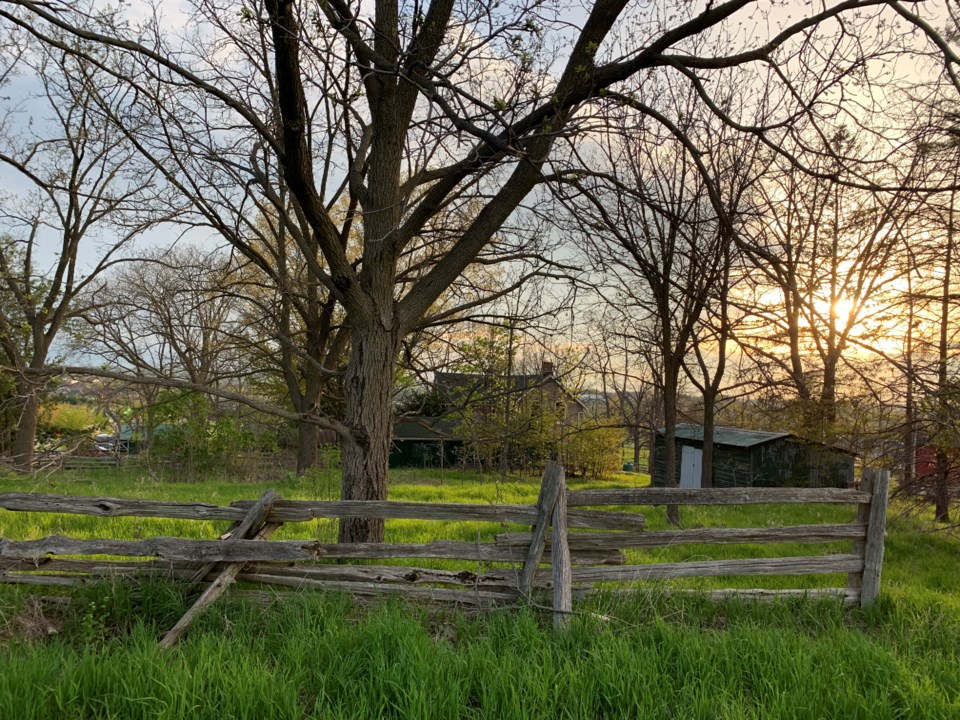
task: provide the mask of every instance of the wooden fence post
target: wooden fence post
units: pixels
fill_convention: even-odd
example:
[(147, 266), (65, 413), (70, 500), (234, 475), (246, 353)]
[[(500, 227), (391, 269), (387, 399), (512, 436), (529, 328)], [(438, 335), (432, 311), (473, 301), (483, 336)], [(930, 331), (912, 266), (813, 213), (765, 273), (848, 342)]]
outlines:
[(861, 607), (867, 607), (873, 604), (879, 595), (884, 549), (884, 543), (890, 474), (888, 470), (876, 471), (872, 491), (872, 498), (868, 523), (860, 601)]
[[(858, 505), (856, 523), (869, 527), (870, 514), (877, 470), (873, 468), (865, 467), (863, 471), (860, 488), (863, 491), (871, 494), (871, 502)], [(862, 594), (863, 580), (863, 570), (848, 573), (846, 589), (850, 594), (855, 593), (858, 600)], [(854, 541), (852, 549), (853, 554), (864, 558), (866, 550), (866, 537)]]
[(572, 609), (572, 573), (570, 552), (567, 534), (567, 491), (562, 466), (560, 470), (559, 488), (553, 514), (551, 545), (551, 556), (553, 591), (554, 627), (559, 630), (568, 626)]
[(553, 461), (547, 461), (536, 507), (537, 517), (532, 534), (529, 548), (521, 576), (519, 589), (522, 596), (529, 598), (537, 570), (541, 562), (545, 546), (546, 532), (553, 514), (558, 495), (564, 479), (564, 471), (562, 466)]

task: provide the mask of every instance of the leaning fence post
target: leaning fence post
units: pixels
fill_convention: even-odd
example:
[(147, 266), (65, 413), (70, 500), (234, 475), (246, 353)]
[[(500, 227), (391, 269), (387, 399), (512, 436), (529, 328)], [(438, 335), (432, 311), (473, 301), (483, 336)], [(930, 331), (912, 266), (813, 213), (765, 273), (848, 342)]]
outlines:
[(558, 629), (565, 628), (569, 623), (572, 606), (572, 573), (570, 553), (567, 534), (567, 491), (562, 466), (560, 470), (559, 488), (553, 513), (553, 528), (551, 540), (551, 559), (553, 586), (554, 627)]
[[(162, 638), (159, 645), (161, 649), (168, 650), (177, 644), (180, 638), (195, 618), (201, 614), (203, 610), (221, 596), (228, 588), (245, 564), (241, 562), (229, 563), (180, 619)], [(247, 512), (245, 516), (238, 524), (231, 539), (241, 539), (255, 535), (264, 524), (267, 517), (280, 496), (272, 490), (268, 490)]]
[(890, 474), (888, 470), (876, 471), (873, 483), (864, 559), (864, 567), (860, 600), (861, 607), (866, 607), (874, 603), (879, 595), (884, 549), (884, 543)]
[(564, 476), (564, 471), (562, 466), (555, 462), (549, 461), (546, 466), (536, 507), (537, 511), (537, 519), (533, 529), (530, 545), (521, 576), (519, 589), (522, 596), (529, 597), (532, 589), (537, 570), (541, 562), (545, 546), (546, 534)]

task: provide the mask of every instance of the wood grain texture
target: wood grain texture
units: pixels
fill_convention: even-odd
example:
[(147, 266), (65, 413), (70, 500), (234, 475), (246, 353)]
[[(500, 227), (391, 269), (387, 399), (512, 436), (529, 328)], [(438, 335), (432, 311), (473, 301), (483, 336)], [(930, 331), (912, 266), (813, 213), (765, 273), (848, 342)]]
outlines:
[[(861, 490), (870, 494), (872, 499), (873, 488), (876, 476), (876, 468), (864, 468), (860, 484)], [(854, 572), (848, 574), (846, 586), (847, 590), (856, 593), (859, 599), (863, 583), (863, 574), (862, 570)], [(858, 505), (856, 522), (861, 523), (866, 527), (870, 521), (871, 503)], [(852, 548), (852, 552), (863, 557), (866, 549), (866, 531), (863, 538), (855, 540)]]
[(591, 490), (571, 491), (568, 496), (568, 507), (634, 505), (704, 505), (808, 503), (865, 503), (870, 501), (870, 493), (844, 488), (712, 488), (706, 489), (656, 488), (635, 488), (631, 489)]
[(572, 572), (573, 580), (579, 582), (625, 581), (653, 580), (690, 577), (712, 577), (734, 575), (795, 575), (841, 573), (852, 571), (863, 566), (863, 560), (860, 556), (849, 554), (835, 555), (683, 562), (679, 563), (661, 563), (646, 565), (633, 565), (618, 567), (596, 567), (574, 568)]
[(280, 561), (316, 560), (323, 556), (323, 551), (319, 543), (307, 541), (281, 541), (265, 542), (254, 540), (187, 540), (179, 538), (159, 537), (137, 540), (81, 539), (59, 536), (53, 536), (37, 540), (16, 541), (0, 539), (0, 558), (34, 558), (46, 555), (108, 555), (124, 557), (155, 557), (168, 560), (182, 560), (199, 563), (220, 562)]
[(468, 570), (441, 570), (403, 566), (316, 564), (297, 564), (292, 566), (260, 563), (252, 563), (245, 566), (245, 572), (251, 574), (347, 582), (369, 582), (383, 584), (431, 585), (436, 584), (470, 588), (484, 588), (517, 590), (519, 585), (519, 571), (514, 569), (502, 570), (490, 570), (479, 574)]
[[(821, 543), (841, 540), (862, 539), (866, 537), (866, 524), (838, 524), (834, 525), (809, 525), (766, 528), (700, 528), (681, 530), (656, 531), (637, 533), (632, 532), (612, 533), (568, 533), (568, 544), (572, 550), (587, 550), (640, 548), (668, 546), (695, 543), (724, 544), (754, 543), (759, 544), (788, 542), (793, 543)], [(502, 547), (524, 546), (529, 540), (529, 533), (503, 533), (496, 536), (495, 543)], [(550, 547), (550, 535), (546, 539), (546, 546)]]
[(567, 543), (567, 492), (564, 480), (561, 475), (560, 488), (557, 497), (553, 515), (552, 530), (552, 562), (554, 629), (564, 629), (568, 627), (572, 610), (572, 595), (571, 556), (569, 547)]
[[(789, 589), (772, 590), (768, 589), (725, 589), (708, 591), (704, 590), (659, 588), (654, 589), (636, 588), (605, 590), (605, 594), (628, 596), (640, 594), (659, 597), (685, 596), (706, 597), (716, 601), (732, 599), (756, 601), (775, 601), (794, 598), (815, 599), (835, 599), (847, 605), (855, 605), (859, 600), (859, 593), (851, 593), (845, 588)], [(596, 592), (596, 590), (576, 593), (577, 597), (586, 597)]]
[(536, 572), (543, 558), (545, 546), (545, 538), (552, 518), (558, 495), (563, 484), (564, 476), (564, 469), (556, 463), (551, 461), (546, 465), (536, 506), (537, 514), (536, 523), (531, 534), (527, 536), (527, 541), (528, 550), (521, 575), (520, 584), (520, 592), (526, 597), (532, 588)]
[(236, 579), (241, 582), (283, 586), (299, 589), (339, 590), (355, 595), (370, 595), (397, 594), (422, 601), (438, 601), (469, 605), (478, 605), (511, 602), (516, 602), (520, 596), (516, 590), (473, 589), (469, 590), (427, 587), (386, 583), (342, 581), (321, 579), (302, 578), (246, 573), (241, 573)]
[(873, 604), (879, 596), (884, 549), (890, 475), (888, 470), (879, 470), (875, 476), (865, 550), (860, 603), (863, 608)]
[[(267, 518), (268, 522), (304, 522), (320, 518), (356, 517), (434, 520), (469, 520), (532, 525), (536, 522), (537, 512), (534, 506), (478, 504), (376, 501), (305, 501), (281, 500), (276, 503)], [(0, 509), (21, 512), (46, 512), (114, 517), (145, 517), (221, 521), (239, 521), (254, 503), (243, 500), (226, 507), (203, 503), (188, 503), (101, 497), (19, 493), (0, 493)], [(568, 519), (569, 527), (605, 529), (643, 530), (645, 521), (640, 514), (597, 511), (570, 511)]]

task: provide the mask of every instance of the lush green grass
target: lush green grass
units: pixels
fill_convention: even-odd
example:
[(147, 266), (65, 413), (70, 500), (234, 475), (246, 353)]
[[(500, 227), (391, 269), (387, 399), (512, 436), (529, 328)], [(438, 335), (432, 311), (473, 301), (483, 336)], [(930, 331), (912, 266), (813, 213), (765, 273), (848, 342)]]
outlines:
[[(548, 618), (527, 610), (504, 610), (477, 616), (439, 612), (388, 601), (364, 610), (342, 595), (303, 593), (266, 608), (229, 599), (201, 618), (176, 651), (160, 654), (155, 641), (185, 609), (188, 599), (173, 585), (108, 585), (80, 590), (70, 607), (39, 605), (28, 590), (4, 586), (0, 605), (0, 718), (371, 718), (375, 717), (594, 718), (960, 718), (960, 540), (934, 532), (923, 518), (893, 521), (889, 532), (881, 603), (869, 612), (845, 609), (835, 602), (723, 603), (659, 594), (600, 596), (579, 610), (568, 633), (554, 633)], [(16, 478), (0, 479), (0, 489), (226, 502), (257, 496), (264, 488), (246, 483), (162, 483), (113, 471), (54, 476), (27, 484)], [(5, 537), (37, 537), (55, 532), (125, 537), (170, 534), (212, 538), (222, 524), (2, 513), (0, 527)], [(407, 500), (524, 503), (535, 500), (538, 484), (534, 479), (498, 483), (472, 475), (406, 471), (393, 476), (391, 498)], [(850, 520), (851, 508), (755, 506), (746, 508), (683, 508), (686, 526), (791, 524)], [(390, 540), (421, 541), (435, 538), (488, 539), (503, 527), (486, 523), (389, 522)], [(631, 555), (631, 562), (753, 555), (767, 550), (756, 546), (685, 546)], [(293, 478), (271, 485), (287, 498), (335, 497), (339, 479), (322, 471), (304, 481)], [(331, 536), (334, 525), (320, 522), (286, 526), (282, 536)], [(698, 586), (758, 586), (758, 579), (720, 578)], [(664, 527), (663, 508), (643, 508), (651, 528)], [(779, 554), (809, 554), (819, 545), (779, 548)], [(618, 486), (644, 482), (646, 477), (625, 474), (613, 480)], [(796, 587), (806, 579), (786, 578), (777, 584)], [(838, 585), (842, 578), (813, 579)]]
[[(605, 621), (586, 614), (576, 617), (568, 633), (554, 633), (543, 619), (526, 610), (477, 617), (432, 613), (393, 601), (361, 613), (343, 596), (307, 594), (265, 608), (228, 601), (204, 616), (179, 648), (165, 656), (155, 646), (159, 630), (172, 622), (183, 605), (161, 585), (132, 598), (120, 592), (90, 601), (71, 627), (40, 643), (11, 642), (0, 649), (0, 704), (11, 718), (378, 718), (562, 718), (955, 718), (960, 711), (956, 647), (960, 639), (956, 618), (938, 618), (938, 628), (926, 627), (892, 602), (867, 615), (849, 614), (833, 603), (793, 602), (774, 606), (617, 599), (617, 614)], [(138, 617), (116, 636), (115, 604), (121, 618)]]

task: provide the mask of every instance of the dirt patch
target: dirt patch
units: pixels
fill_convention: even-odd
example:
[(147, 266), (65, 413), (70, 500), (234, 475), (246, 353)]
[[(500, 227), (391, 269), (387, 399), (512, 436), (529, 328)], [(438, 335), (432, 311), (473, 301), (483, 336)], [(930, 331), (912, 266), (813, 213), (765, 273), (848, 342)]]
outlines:
[(21, 606), (7, 611), (0, 611), (0, 642), (5, 644), (14, 641), (37, 642), (59, 633), (62, 627), (62, 619), (58, 608), (49, 604), (36, 597), (26, 597)]

